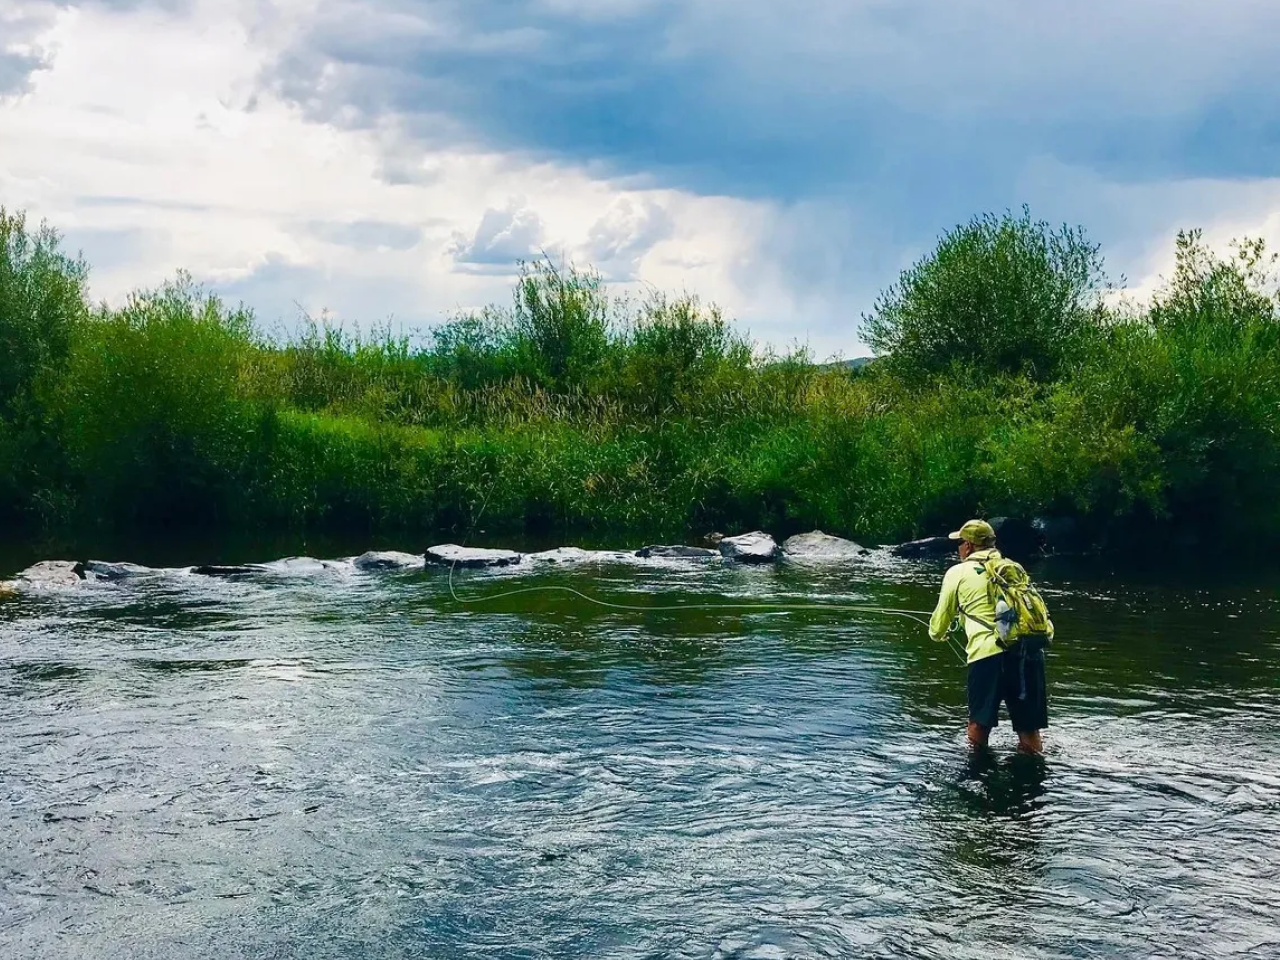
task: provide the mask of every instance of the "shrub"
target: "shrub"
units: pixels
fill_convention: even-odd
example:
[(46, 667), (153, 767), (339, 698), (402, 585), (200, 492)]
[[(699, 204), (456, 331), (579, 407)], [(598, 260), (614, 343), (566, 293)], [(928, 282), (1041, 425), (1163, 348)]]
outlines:
[(533, 382), (558, 392), (598, 384), (600, 367), (607, 353), (612, 326), (609, 303), (600, 276), (571, 267), (561, 271), (548, 261), (538, 261), (531, 264), (523, 264), (516, 288), (510, 324), (517, 353), (517, 371)]
[(153, 291), (132, 295), (122, 310), (102, 312), (86, 323), (75, 341), (57, 391), (56, 410), (61, 436), (81, 503), (93, 516), (123, 524), (162, 525), (198, 525), (214, 521), (237, 496), (254, 421), (238, 391), (245, 357), (254, 347), (250, 314), (228, 310), (214, 297), (205, 296), (186, 276)]
[(657, 417), (680, 411), (688, 412), (701, 410), (750, 372), (752, 357), (750, 345), (732, 330), (717, 307), (704, 308), (695, 296), (671, 297), (656, 293), (631, 322), (624, 341), (618, 345), (624, 356), (615, 389), (637, 415)]
[(424, 356), (425, 365), (434, 375), (467, 391), (478, 390), (520, 375), (518, 350), (509, 316), (490, 308), (479, 313), (458, 317), (433, 329), (430, 334), (429, 347)]
[(76, 325), (88, 315), (85, 296), (88, 269), (83, 261), (61, 253), (59, 234), (44, 223), (34, 231), (28, 229), (24, 213), (10, 213), (0, 206), (0, 414), (15, 412), (15, 407), (28, 401), (37, 376), (62, 361), (69, 349)]
[(1272, 479), (1280, 469), (1280, 303), (1264, 245), (1254, 240), (1238, 244), (1231, 258), (1221, 259), (1205, 247), (1197, 233), (1179, 234), (1175, 273), (1155, 297), (1148, 313), (1128, 318), (1108, 332), (1106, 347), (1076, 378), (1073, 387), (1089, 406), (1094, 425), (1131, 426), (1158, 450), (1164, 515), (1170, 525), (1218, 532), (1233, 539), (1280, 533), (1280, 512)]
[(1082, 230), (1065, 227), (1055, 230), (1043, 222), (1033, 222), (1025, 208), (1022, 217), (985, 215), (944, 234), (936, 250), (913, 265), (874, 304), (872, 313), (862, 318), (865, 338), (896, 374), (908, 376), (936, 375), (958, 367), (965, 373), (982, 375), (1017, 374), (1044, 381), (1059, 376), (1089, 348), (1105, 314), (1100, 296), (1107, 287), (1099, 248), (1087, 240)]

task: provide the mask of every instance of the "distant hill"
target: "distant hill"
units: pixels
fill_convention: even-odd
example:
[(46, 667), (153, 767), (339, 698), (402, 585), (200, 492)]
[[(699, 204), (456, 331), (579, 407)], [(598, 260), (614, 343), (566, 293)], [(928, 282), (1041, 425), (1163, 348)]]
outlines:
[(875, 357), (860, 357), (851, 359), (831, 362), (818, 365), (825, 369), (839, 368), (842, 367), (852, 371), (859, 371), (867, 365), (874, 361)]

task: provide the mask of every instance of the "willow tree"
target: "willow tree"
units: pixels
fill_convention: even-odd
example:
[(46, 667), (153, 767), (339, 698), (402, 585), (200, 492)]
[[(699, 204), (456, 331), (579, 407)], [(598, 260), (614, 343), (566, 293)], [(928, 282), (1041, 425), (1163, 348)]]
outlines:
[(982, 215), (944, 234), (935, 250), (911, 266), (877, 299), (870, 314), (864, 315), (862, 329), (868, 343), (884, 358), (883, 367), (904, 376), (931, 376), (958, 369), (979, 375), (1020, 374), (1042, 381), (1058, 377), (1092, 342), (1106, 315), (1103, 296), (1109, 288), (1098, 246), (1088, 241), (1082, 229), (1033, 221), (1025, 207), (1021, 216)]

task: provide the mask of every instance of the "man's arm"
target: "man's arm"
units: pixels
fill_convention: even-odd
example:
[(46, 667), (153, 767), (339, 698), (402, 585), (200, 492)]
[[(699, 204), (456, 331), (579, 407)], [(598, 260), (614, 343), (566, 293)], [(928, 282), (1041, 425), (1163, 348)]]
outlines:
[(930, 621), (929, 631), (931, 639), (938, 641), (944, 640), (958, 612), (958, 582), (953, 572), (957, 568), (953, 567), (944, 578), (938, 602)]

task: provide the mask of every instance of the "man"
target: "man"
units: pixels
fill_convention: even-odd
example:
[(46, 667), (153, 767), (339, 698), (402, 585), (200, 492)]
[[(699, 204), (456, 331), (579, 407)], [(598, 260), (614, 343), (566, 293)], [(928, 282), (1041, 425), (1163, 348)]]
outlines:
[[(931, 618), (930, 637), (943, 642), (957, 614), (962, 618), (967, 639), (968, 740), (975, 747), (986, 746), (991, 729), (997, 726), (1001, 700), (1006, 703), (1010, 719), (1018, 738), (1020, 751), (1039, 754), (1043, 748), (1040, 730), (1048, 725), (1044, 652), (1028, 652), (1017, 647), (1001, 649), (995, 627), (997, 614), (992, 590), (988, 590), (988, 572), (984, 562), (1001, 559), (993, 527), (984, 521), (972, 519), (949, 537), (959, 541), (959, 563), (951, 567), (945, 575), (938, 604)], [(1053, 627), (1049, 622), (1048, 636), (1051, 640)]]

